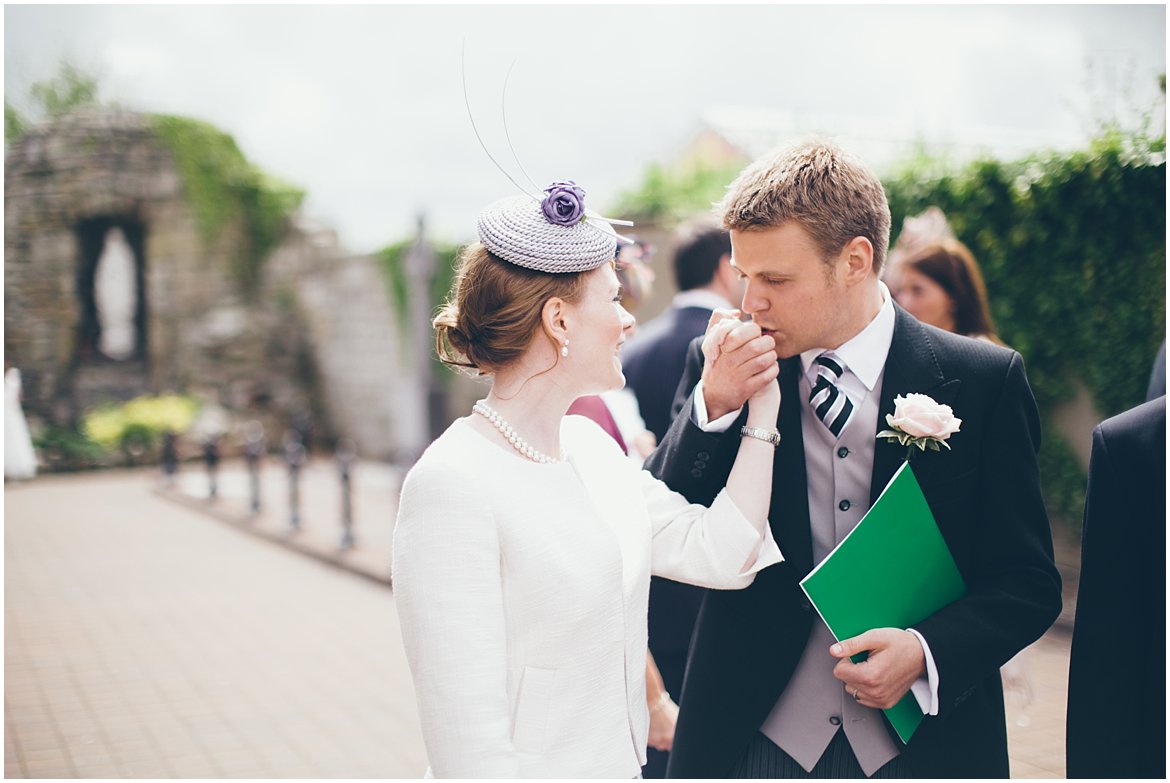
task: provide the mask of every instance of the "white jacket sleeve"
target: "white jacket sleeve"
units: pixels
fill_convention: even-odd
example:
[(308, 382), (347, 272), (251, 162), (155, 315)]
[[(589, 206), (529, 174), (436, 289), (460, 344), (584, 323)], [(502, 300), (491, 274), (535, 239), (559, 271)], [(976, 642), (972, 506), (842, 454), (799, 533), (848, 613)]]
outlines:
[(511, 740), (506, 674), (505, 620), (501, 584), (501, 553), (495, 519), (476, 494), (474, 479), (445, 466), (419, 463), (404, 482), (393, 543), (393, 587), (405, 648), (413, 679), (425, 746), (433, 775), (442, 778), (518, 777), (521, 769)]
[(690, 503), (648, 472), (641, 471), (640, 479), (651, 527), (652, 539), (652, 574), (682, 582), (717, 589), (741, 589), (751, 584), (757, 572), (784, 559), (765, 519), (763, 536), (740, 511), (724, 490), (718, 494), (710, 508)]

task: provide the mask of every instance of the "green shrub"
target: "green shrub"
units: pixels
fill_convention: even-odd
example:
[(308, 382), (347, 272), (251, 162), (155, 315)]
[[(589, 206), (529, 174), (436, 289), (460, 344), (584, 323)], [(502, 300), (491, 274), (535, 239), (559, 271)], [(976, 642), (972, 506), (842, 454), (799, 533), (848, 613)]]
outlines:
[(303, 191), (267, 175), (246, 159), (231, 136), (208, 123), (184, 117), (164, 115), (153, 115), (154, 130), (171, 151), (193, 208), (202, 240), (208, 249), (216, 248), (224, 230), (240, 221), (243, 230), (240, 248), (232, 260), (234, 273), (244, 293), (251, 294), (256, 291), (265, 259), (283, 238), (290, 217), (300, 205), (304, 197)]
[(38, 435), (33, 438), (34, 445), (39, 451), (43, 461), (50, 470), (69, 471), (88, 469), (98, 467), (104, 464), (109, 456), (106, 449), (83, 434), (67, 426), (50, 424)]
[(193, 397), (178, 395), (163, 395), (158, 397), (142, 396), (121, 405), (102, 406), (86, 413), (82, 420), (81, 435), (105, 449), (131, 455), (152, 451), (163, 433), (168, 430), (181, 434), (191, 426), (200, 406)]

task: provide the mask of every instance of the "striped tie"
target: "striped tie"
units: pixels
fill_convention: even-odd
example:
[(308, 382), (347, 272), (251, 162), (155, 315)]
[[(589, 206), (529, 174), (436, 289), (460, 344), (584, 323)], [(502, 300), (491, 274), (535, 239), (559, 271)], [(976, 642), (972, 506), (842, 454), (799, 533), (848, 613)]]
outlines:
[(840, 435), (853, 409), (853, 405), (846, 395), (835, 384), (844, 371), (838, 359), (827, 351), (816, 358), (815, 362), (818, 376), (810, 394), (809, 401), (817, 417), (835, 437)]

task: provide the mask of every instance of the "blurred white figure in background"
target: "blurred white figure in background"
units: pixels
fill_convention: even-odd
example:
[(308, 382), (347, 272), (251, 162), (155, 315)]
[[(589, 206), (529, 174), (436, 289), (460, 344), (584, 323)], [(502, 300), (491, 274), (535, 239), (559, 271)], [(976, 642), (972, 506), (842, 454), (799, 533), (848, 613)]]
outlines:
[(28, 427), (21, 406), (21, 375), (18, 369), (9, 365), (7, 358), (5, 364), (5, 410), (4, 419), (5, 435), (4, 474), (6, 479), (31, 479), (36, 475), (37, 463)]
[(94, 291), (101, 329), (99, 349), (106, 356), (115, 360), (125, 360), (133, 354), (135, 349), (134, 317), (137, 305), (134, 256), (121, 229), (114, 227), (106, 233), (104, 246), (95, 274)]

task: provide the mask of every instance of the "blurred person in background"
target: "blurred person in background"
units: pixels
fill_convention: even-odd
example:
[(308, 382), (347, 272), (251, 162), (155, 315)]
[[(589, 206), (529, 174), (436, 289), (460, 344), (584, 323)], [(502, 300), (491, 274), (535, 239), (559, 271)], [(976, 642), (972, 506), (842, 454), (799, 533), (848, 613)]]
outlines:
[[(672, 269), (678, 291), (667, 311), (642, 326), (624, 352), (623, 367), (629, 388), (636, 395), (639, 408), (656, 439), (665, 433), (671, 421), (671, 405), (682, 376), (687, 348), (693, 339), (703, 334), (714, 310), (736, 308), (741, 300), (743, 287), (730, 263), (731, 247), (728, 232), (712, 217), (702, 217), (679, 227)], [(704, 589), (655, 576), (651, 581), (649, 612), (649, 649), (657, 665), (667, 694), (681, 694), (687, 651)], [(670, 744), (662, 741), (651, 747), (643, 774), (644, 778), (665, 778)], [(672, 741), (676, 707), (672, 699), (668, 705), (663, 701), (663, 724), (669, 719), (669, 736)]]
[(37, 461), (28, 426), (22, 408), (22, 381), (20, 371), (11, 364), (9, 358), (5, 356), (5, 404), (4, 427), (5, 448), (4, 459), (4, 479), (24, 480), (36, 477)]
[(667, 311), (643, 325), (624, 351), (623, 366), (628, 386), (634, 393), (647, 426), (660, 441), (672, 421), (671, 407), (678, 383), (682, 376), (687, 347), (694, 338), (704, 333), (713, 310), (738, 308), (744, 287), (730, 263), (731, 247), (728, 233), (713, 218), (702, 217), (680, 226), (672, 267), (678, 292)]
[[(623, 307), (614, 264), (617, 238), (605, 220), (584, 211), (584, 191), (569, 181), (546, 187), (544, 200), (525, 194), (490, 205), (478, 217), (479, 240), (464, 249), (450, 299), (434, 320), (439, 359), (491, 379), (490, 392), (428, 447), (404, 480), (393, 542), (394, 593), (429, 763), (428, 777), (636, 777), (644, 763), (650, 717), (645, 686), (647, 600), (652, 572), (714, 588), (743, 589), (763, 569), (783, 559), (766, 521), (780, 400), (774, 342), (754, 324), (715, 322), (704, 345), (709, 361), (738, 375), (750, 389), (747, 420), (726, 488), (707, 506), (692, 504), (631, 462), (594, 422), (565, 413), (576, 398), (623, 386), (619, 353), (634, 320)], [(721, 355), (724, 341), (753, 346), (755, 362), (741, 364)]]
[(903, 221), (903, 225), (895, 243), (889, 248), (888, 255), (882, 278), (891, 292), (896, 292), (901, 282), (900, 276), (903, 260), (929, 246), (955, 237), (944, 212), (936, 206), (929, 206), (920, 214), (907, 216)]
[(897, 302), (922, 322), (954, 333), (1003, 345), (996, 333), (989, 309), (985, 285), (978, 264), (968, 248), (956, 239), (944, 239), (906, 256), (900, 264), (897, 287), (893, 292)]

